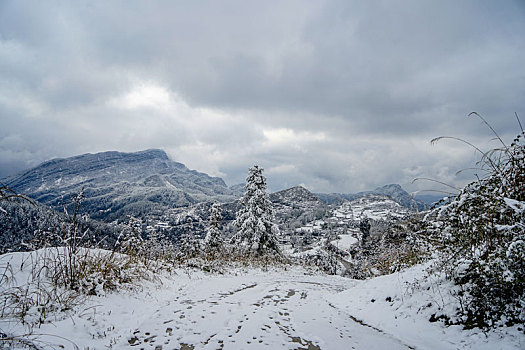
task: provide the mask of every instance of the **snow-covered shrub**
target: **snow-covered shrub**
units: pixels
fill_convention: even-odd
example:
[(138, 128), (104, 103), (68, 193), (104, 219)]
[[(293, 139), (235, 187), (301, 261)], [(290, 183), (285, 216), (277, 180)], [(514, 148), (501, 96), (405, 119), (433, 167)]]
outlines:
[(431, 211), (426, 218), (430, 226), (429, 232), (438, 251), (439, 261), (434, 268), (444, 273), (459, 286), (455, 294), (460, 306), (455, 320), (469, 328), (475, 327), (488, 328), (500, 325), (510, 325), (525, 323), (525, 147), (523, 131), (508, 147), (500, 140), (503, 146), (482, 154), (480, 165), (487, 175), (468, 185), (456, 196), (450, 199), (442, 206)]
[(361, 279), (393, 273), (422, 262), (428, 258), (428, 246), (420, 235), (423, 226), (421, 222), (420, 214), (415, 214), (405, 219), (397, 222), (389, 222), (388, 225), (382, 224), (376, 226), (376, 232), (371, 235), (352, 251), (352, 258), (353, 267), (347, 270), (346, 275), (352, 278)]
[[(73, 259), (68, 254), (65, 247), (52, 247), (25, 253), (17, 253), (2, 256), (0, 267), (4, 270), (0, 283), (0, 319), (14, 320), (19, 321), (31, 327), (63, 317), (67, 316), (67, 311), (73, 310), (85, 300), (90, 295), (101, 295), (121, 289), (134, 289), (136, 281), (146, 279), (151, 280), (155, 277), (145, 265), (138, 263), (131, 263), (128, 256), (110, 251), (84, 248), (79, 248)], [(69, 272), (72, 268), (64, 264), (75, 263), (74, 284)], [(23, 277), (19, 280), (11, 277), (16, 271), (16, 276)]]
[(301, 258), (300, 263), (302, 265), (308, 265), (315, 266), (327, 274), (334, 275), (342, 271), (344, 267), (339, 264), (335, 256), (336, 255), (326, 251), (320, 250), (315, 254), (307, 255)]

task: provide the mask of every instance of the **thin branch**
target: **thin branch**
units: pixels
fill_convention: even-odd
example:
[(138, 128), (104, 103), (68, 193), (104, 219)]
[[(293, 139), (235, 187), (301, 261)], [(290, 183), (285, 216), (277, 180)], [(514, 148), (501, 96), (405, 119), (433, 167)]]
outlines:
[(500, 170), (493, 162), (489, 157), (486, 157), (487, 152), (484, 152), (479, 148), (470, 142), (460, 138), (451, 136), (441, 136), (431, 140), (432, 145), (443, 139), (450, 139), (454, 140), (459, 141), (468, 145), (473, 148), (477, 151), (482, 155), (482, 159), (487, 158), (488, 161), (494, 170), (498, 171)]
[(441, 190), (426, 189), (424, 190), (419, 190), (415, 195), (416, 197), (419, 192), (433, 192), (445, 194), (452, 195), (457, 195), (457, 193), (455, 193), (447, 191)]
[(523, 135), (524, 133), (525, 135), (525, 132), (522, 125), (519, 117), (516, 111), (515, 114), (515, 115), (519, 125)]
[(459, 141), (464, 143), (470, 146), (482, 154), (484, 154), (484, 152), (476, 146), (473, 144), (463, 139), (457, 137), (449, 136), (439, 136), (441, 137), (437, 137), (431, 140), (431, 145), (433, 145), (442, 139), (451, 139)]
[(0, 201), (15, 199), (21, 199), (26, 201), (33, 205), (36, 205), (35, 201), (27, 196), (23, 195), (17, 193), (6, 185), (2, 183), (0, 183)]
[(458, 171), (454, 174), (457, 176), (464, 172), (464, 171), (471, 170), (476, 170), (480, 171), (489, 172), (489, 170), (481, 168), (482, 167), (468, 167), (470, 168), (465, 168)]
[(487, 121), (478, 113), (474, 111), (470, 113), (469, 112), (468, 116), (474, 115), (481, 119), (484, 124), (493, 132), (496, 137), (500, 142), (503, 146), (504, 148), (508, 150), (508, 147), (503, 141), (499, 135)]
[(424, 180), (433, 182), (438, 183), (451, 188), (459, 192), (461, 190), (457, 188), (444, 182), (437, 180), (429, 178), (421, 177), (418, 178), (416, 178), (411, 182), (413, 183), (420, 180)]

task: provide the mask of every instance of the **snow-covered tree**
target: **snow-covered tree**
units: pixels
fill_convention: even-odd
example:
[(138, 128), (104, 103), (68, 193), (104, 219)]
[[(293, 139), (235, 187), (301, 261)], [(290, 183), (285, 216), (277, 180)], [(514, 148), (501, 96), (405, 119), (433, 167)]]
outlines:
[(199, 254), (201, 249), (198, 239), (195, 235), (192, 217), (188, 217), (186, 221), (187, 230), (181, 235), (180, 244), (179, 249), (180, 247), (180, 257), (183, 259), (187, 259), (195, 257)]
[(207, 254), (215, 255), (219, 252), (223, 246), (224, 242), (221, 230), (222, 215), (221, 211), (222, 211), (220, 203), (214, 202), (210, 210), (210, 214), (208, 227), (207, 232), (205, 239), (205, 249)]
[(124, 253), (134, 256), (141, 254), (144, 247), (144, 241), (141, 235), (141, 229), (142, 221), (130, 215), (128, 222), (119, 236), (116, 244), (120, 249)]
[(362, 239), (361, 243), (364, 245), (365, 245), (370, 234), (371, 225), (369, 220), (366, 216), (362, 218), (361, 218), (359, 226), (360, 230), (362, 234)]
[(242, 252), (259, 255), (270, 254), (279, 252), (276, 236), (278, 233), (278, 228), (273, 222), (273, 215), (272, 204), (266, 192), (266, 178), (262, 175), (263, 169), (256, 165), (249, 169), (249, 174), (246, 180), (247, 182), (245, 187), (246, 191), (240, 202), (241, 207), (237, 214), (235, 225), (237, 229), (236, 233), (232, 238), (232, 244)]

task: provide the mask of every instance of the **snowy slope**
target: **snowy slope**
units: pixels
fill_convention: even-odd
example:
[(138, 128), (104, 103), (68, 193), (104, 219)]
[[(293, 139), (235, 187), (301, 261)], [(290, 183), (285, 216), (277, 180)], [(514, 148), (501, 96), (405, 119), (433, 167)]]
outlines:
[(358, 221), (363, 217), (375, 220), (389, 220), (395, 218), (401, 218), (405, 217), (411, 213), (409, 209), (400, 205), (391, 199), (385, 196), (372, 195), (368, 195), (348, 202), (343, 203), (333, 211), (333, 216), (341, 221)]
[[(101, 297), (92, 297), (71, 313), (58, 315), (53, 322), (44, 324), (29, 337), (43, 345), (73, 349), (75, 345), (82, 349), (126, 349), (132, 347), (148, 349), (356, 349), (451, 349), (465, 348), (488, 349), (521, 349), (525, 343), (524, 336), (514, 329), (490, 333), (486, 336), (478, 331), (463, 331), (458, 327), (445, 327), (442, 323), (428, 323), (428, 311), (420, 311), (432, 298), (428, 292), (410, 291), (407, 283), (422, 275), (423, 267), (417, 267), (403, 273), (361, 281), (315, 273), (298, 267), (282, 269), (233, 269), (223, 275), (212, 275), (197, 271), (178, 269), (174, 274), (160, 276), (156, 282), (143, 282), (133, 291), (123, 291)], [(0, 319), (0, 328), (7, 334), (23, 334), (28, 331), (21, 323)], [(0, 257), (0, 264), (10, 260), (18, 274), (23, 277), (17, 265), (28, 257), (27, 253), (16, 253)]]

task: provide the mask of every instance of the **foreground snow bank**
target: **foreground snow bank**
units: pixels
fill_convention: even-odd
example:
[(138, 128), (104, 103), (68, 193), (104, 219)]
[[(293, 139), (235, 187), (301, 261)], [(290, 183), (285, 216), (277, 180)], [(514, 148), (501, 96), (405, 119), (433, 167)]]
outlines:
[[(334, 306), (346, 311), (353, 316), (355, 320), (385, 333), (394, 335), (399, 339), (417, 349), (520, 349), (525, 348), (525, 333), (518, 327), (504, 328), (486, 333), (476, 329), (472, 330), (464, 330), (462, 326), (445, 326), (442, 321), (436, 319), (444, 313), (452, 314), (457, 304), (449, 292), (453, 287), (449, 282), (433, 280), (426, 277), (425, 269), (428, 265), (417, 265), (403, 272), (378, 277), (363, 281), (357, 281), (353, 287), (329, 298)], [(434, 322), (429, 322), (431, 318)]]
[[(475, 331), (464, 331), (458, 327), (446, 327), (440, 322), (433, 323), (427, 322), (435, 305), (443, 305), (443, 301), (432, 303), (438, 294), (422, 285), (413, 284), (424, 275), (423, 267), (419, 266), (402, 273), (361, 281), (316, 273), (300, 267), (270, 269), (266, 271), (259, 269), (232, 268), (222, 275), (214, 275), (191, 269), (176, 269), (171, 274), (161, 273), (153, 280), (139, 282), (135, 288), (90, 297), (81, 304), (37, 328), (30, 329), (25, 325), (9, 317), (0, 319), (0, 332), (12, 335), (29, 334), (23, 338), (46, 348), (126, 349), (132, 347), (157, 350), (178, 348), (191, 349), (377, 349), (451, 349), (466, 348), (489, 349), (521, 349), (525, 343), (523, 335), (513, 328), (485, 334)], [(19, 283), (28, 279), (27, 270), (18, 267), (24, 260), (25, 252), (0, 256), (0, 264), (7, 259), (12, 262), (14, 276)]]

